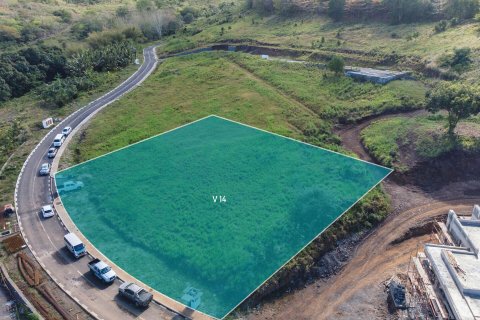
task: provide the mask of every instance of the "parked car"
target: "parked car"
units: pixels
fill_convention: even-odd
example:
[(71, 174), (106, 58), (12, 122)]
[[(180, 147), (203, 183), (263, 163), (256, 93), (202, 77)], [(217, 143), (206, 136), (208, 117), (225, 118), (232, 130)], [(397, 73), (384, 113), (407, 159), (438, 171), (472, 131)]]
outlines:
[(44, 205), (41, 210), (43, 218), (47, 218), (55, 216), (54, 215), (54, 211), (52, 206), (50, 205)]
[(97, 258), (88, 263), (88, 265), (91, 271), (94, 275), (105, 283), (112, 283), (116, 278), (116, 273), (104, 262)]
[(57, 148), (52, 147), (51, 149), (50, 147), (47, 154), (48, 158), (54, 158), (56, 156), (57, 152)]
[(129, 282), (124, 282), (126, 283), (121, 284), (119, 288), (119, 294), (134, 303), (138, 307), (147, 307), (153, 298), (152, 294), (141, 287), (133, 283)]
[(78, 181), (67, 181), (61, 185), (57, 186), (57, 190), (59, 193), (64, 192), (68, 192), (77, 190), (81, 189), (84, 185), (82, 182)]
[(87, 251), (85, 246), (79, 238), (73, 233), (69, 233), (64, 236), (64, 240), (67, 248), (75, 257), (75, 258), (79, 258), (82, 256), (87, 254)]
[(62, 130), (62, 134), (66, 137), (71, 133), (72, 129), (72, 128), (68, 126), (66, 127)]
[(57, 148), (61, 147), (61, 146), (63, 143), (65, 139), (65, 136), (62, 134), (57, 134), (54, 139), (53, 144), (53, 146)]
[(40, 168), (39, 173), (41, 176), (45, 175), (49, 175), (51, 167), (49, 163), (43, 163)]
[(4, 204), (2, 208), (1, 214), (6, 217), (10, 216), (15, 213), (15, 209), (13, 205), (11, 204)]

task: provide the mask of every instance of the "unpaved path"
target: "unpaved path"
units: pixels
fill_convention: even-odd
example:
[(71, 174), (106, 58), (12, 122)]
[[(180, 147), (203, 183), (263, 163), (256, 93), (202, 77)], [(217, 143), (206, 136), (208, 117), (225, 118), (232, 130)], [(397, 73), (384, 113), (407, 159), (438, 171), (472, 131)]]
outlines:
[[(409, 238), (392, 246), (392, 241), (400, 239), (411, 229), (447, 214), (450, 208), (462, 213), (469, 213), (475, 203), (480, 203), (480, 194), (476, 193), (472, 198), (470, 191), (479, 189), (480, 181), (470, 181), (448, 184), (430, 194), (413, 185), (400, 185), (388, 179), (383, 185), (392, 199), (392, 213), (357, 246), (345, 267), (337, 274), (325, 280), (318, 280), (302, 289), (294, 292), (261, 307), (247, 316), (248, 319), (369, 319), (394, 319), (393, 315), (388, 314), (384, 289), (384, 282), (399, 271), (406, 271), (410, 258), (425, 242), (434, 241), (430, 234)], [(370, 119), (358, 124), (341, 127), (335, 131), (342, 139), (344, 147), (356, 153), (362, 160), (373, 161), (361, 143), (360, 132), (373, 121), (398, 116), (406, 116), (413, 117), (424, 114), (423, 109), (406, 113), (385, 115)]]
[(417, 207), (398, 214), (391, 215), (364, 240), (357, 248), (353, 254), (352, 258), (338, 274), (324, 281), (320, 280), (302, 289), (264, 306), (260, 310), (249, 315), (247, 319), (383, 319), (388, 318), (386, 303), (386, 296), (383, 292), (383, 282), (396, 272), (398, 267), (406, 268), (410, 257), (423, 242), (431, 240), (429, 235), (412, 238), (395, 245), (389, 244), (394, 240), (400, 238), (411, 228), (419, 225), (430, 219), (444, 215), (452, 208), (460, 212), (469, 212), (474, 204), (479, 202), (480, 198), (441, 201)]
[(403, 117), (414, 117), (428, 113), (423, 109), (421, 110), (416, 110), (407, 112), (387, 114), (375, 117), (370, 118), (364, 121), (354, 124), (342, 126), (335, 130), (335, 134), (341, 137), (342, 141), (342, 145), (347, 149), (354, 152), (362, 159), (368, 161), (373, 161), (372, 157), (370, 156), (365, 148), (361, 142), (361, 131), (375, 121), (389, 118), (402, 116)]

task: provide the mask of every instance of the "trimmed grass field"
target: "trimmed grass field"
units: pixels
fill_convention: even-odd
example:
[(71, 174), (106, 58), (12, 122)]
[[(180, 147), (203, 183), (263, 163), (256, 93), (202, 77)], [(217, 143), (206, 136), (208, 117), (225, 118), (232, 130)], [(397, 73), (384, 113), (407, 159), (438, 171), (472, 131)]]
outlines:
[(55, 177), (58, 186), (67, 181), (81, 181), (84, 187), (74, 192), (60, 192), (62, 201), (77, 226), (91, 242), (120, 267), (157, 290), (187, 305), (191, 302), (183, 296), (190, 286), (202, 293), (200, 305), (189, 304), (194, 308), (221, 319), (386, 176), (390, 173), (389, 169), (361, 161), (216, 117), (212, 116), (58, 173)]
[(412, 163), (413, 158), (419, 157), (425, 159), (434, 158), (444, 153), (452, 150), (456, 148), (469, 151), (475, 151), (480, 149), (480, 121), (478, 117), (460, 122), (457, 128), (457, 140), (451, 140), (446, 134), (446, 119), (441, 115), (435, 116), (422, 116), (413, 118), (399, 117), (376, 121), (362, 131), (362, 141), (371, 154), (381, 163), (388, 166), (392, 166), (401, 171), (407, 170)]

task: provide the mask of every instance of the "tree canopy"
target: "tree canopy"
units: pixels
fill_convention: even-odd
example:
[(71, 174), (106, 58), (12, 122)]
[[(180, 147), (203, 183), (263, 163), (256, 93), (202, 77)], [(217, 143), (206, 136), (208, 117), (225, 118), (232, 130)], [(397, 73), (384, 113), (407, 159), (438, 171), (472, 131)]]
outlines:
[(345, 64), (343, 59), (341, 57), (335, 56), (329, 61), (329, 62), (327, 66), (328, 70), (329, 70), (335, 73), (336, 76), (341, 75), (344, 71)]
[(441, 82), (427, 93), (427, 101), (426, 108), (429, 112), (436, 113), (442, 110), (447, 111), (448, 115), (448, 132), (452, 137), (455, 133), (455, 129), (459, 121), (467, 118), (471, 116), (476, 115), (480, 112), (480, 88), (458, 83)]

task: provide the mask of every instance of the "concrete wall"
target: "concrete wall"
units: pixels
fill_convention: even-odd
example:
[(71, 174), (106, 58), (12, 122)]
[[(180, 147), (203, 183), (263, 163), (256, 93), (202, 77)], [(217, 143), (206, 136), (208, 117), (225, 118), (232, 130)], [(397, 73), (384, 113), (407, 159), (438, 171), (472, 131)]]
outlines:
[[(463, 227), (463, 225), (475, 226), (480, 228), (480, 220), (463, 220), (461, 221), (453, 210), (450, 210), (448, 214), (447, 223), (447, 227), (457, 245), (460, 245), (469, 249), (478, 257), (480, 249), (476, 244), (472, 242), (467, 233)], [(476, 205), (477, 210), (480, 210), (480, 208)]]

